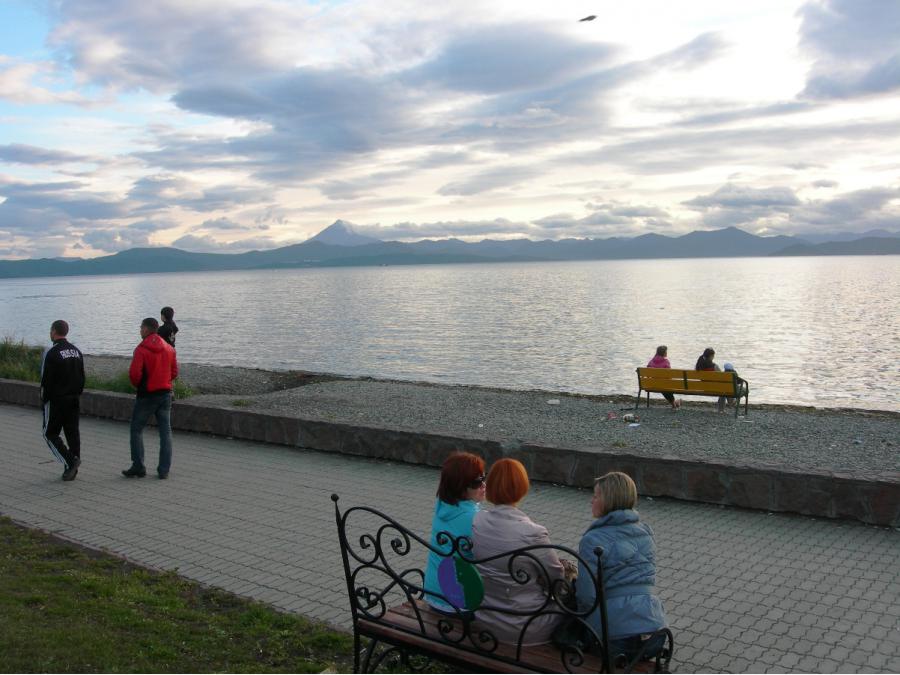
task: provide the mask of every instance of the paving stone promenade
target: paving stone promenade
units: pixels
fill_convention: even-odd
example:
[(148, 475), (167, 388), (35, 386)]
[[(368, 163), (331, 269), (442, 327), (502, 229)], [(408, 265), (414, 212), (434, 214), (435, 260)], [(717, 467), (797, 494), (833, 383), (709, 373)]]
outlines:
[[(76, 482), (60, 482), (61, 470), (40, 438), (40, 413), (32, 408), (0, 405), (0, 515), (151, 567), (178, 571), (183, 576), (345, 628), (349, 618), (330, 493), (340, 493), (343, 506), (362, 503), (384, 510), (412, 528), (427, 534), (437, 477), (435, 469), (176, 432), (171, 479), (124, 479), (118, 472), (128, 466), (128, 424), (86, 418), (82, 420), (84, 462)], [(638, 508), (656, 532), (659, 552), (658, 584), (676, 637), (675, 670), (727, 672), (899, 672), (900, 664), (900, 531), (856, 524), (666, 500), (643, 500)], [(536, 484), (523, 507), (536, 521), (547, 525), (555, 542), (574, 546), (589, 519), (589, 493), (582, 490)], [(147, 430), (148, 470), (156, 459), (154, 430)]]

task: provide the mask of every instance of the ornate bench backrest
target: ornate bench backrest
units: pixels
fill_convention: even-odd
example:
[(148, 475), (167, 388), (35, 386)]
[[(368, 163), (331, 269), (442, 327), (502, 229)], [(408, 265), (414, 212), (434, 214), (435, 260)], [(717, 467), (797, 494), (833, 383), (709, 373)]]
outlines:
[[(464, 537), (457, 538), (447, 533), (437, 533), (437, 548), (385, 514), (369, 507), (352, 507), (341, 513), (337, 496), (332, 496), (354, 626), (360, 619), (388, 623), (388, 610), (407, 601), (414, 609), (421, 635), (426, 635), (426, 625), (415, 601), (425, 599), (424, 574), (429, 551), (444, 559), (461, 556), (477, 568), (507, 575), (509, 586), (539, 584), (543, 590), (543, 603), (526, 611), (514, 609), (485, 601), (472, 612), (465, 609), (457, 609), (438, 622), (440, 639), (458, 648), (510, 661), (496, 652), (500, 641), (492, 629), (479, 620), (479, 613), (490, 613), (505, 617), (521, 627), (515, 640), (506, 635), (505, 643), (515, 645), (515, 661), (521, 660), (523, 645), (529, 643), (530, 630), (537, 617), (556, 615), (584, 638), (593, 653), (601, 657), (605, 672), (610, 672), (606, 612), (600, 561), (603, 551), (596, 549), (597, 563), (593, 568), (574, 551), (556, 544), (528, 546), (479, 560), (472, 557), (472, 542)], [(547, 568), (546, 559), (549, 551), (578, 565), (580, 572), (578, 582), (583, 597), (593, 597), (593, 604), (575, 609), (575, 583), (559, 578)], [(568, 670), (581, 666), (585, 655), (579, 643), (559, 645), (562, 669)], [(587, 618), (599, 610), (602, 630), (599, 634), (592, 627)], [(428, 594), (453, 606), (453, 599), (430, 588)], [(582, 584), (586, 584), (590, 591), (586, 593)]]

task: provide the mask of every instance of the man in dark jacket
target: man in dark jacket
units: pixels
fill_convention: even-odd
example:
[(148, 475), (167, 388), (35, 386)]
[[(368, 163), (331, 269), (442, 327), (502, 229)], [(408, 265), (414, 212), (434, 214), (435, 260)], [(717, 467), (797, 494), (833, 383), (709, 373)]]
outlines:
[[(42, 355), (40, 390), (43, 407), (43, 435), (54, 456), (64, 464), (63, 481), (72, 481), (76, 477), (80, 463), (79, 401), (85, 382), (83, 356), (79, 349), (67, 341), (69, 326), (65, 320), (56, 320), (51, 324), (50, 335), (53, 345)], [(65, 433), (66, 443), (60, 435), (61, 431)]]
[(152, 414), (156, 418), (160, 439), (160, 447), (157, 474), (160, 479), (168, 478), (172, 454), (171, 426), (170, 421), (172, 398), (172, 381), (178, 376), (178, 367), (174, 349), (157, 334), (158, 322), (153, 318), (144, 318), (140, 328), (142, 341), (135, 350), (129, 370), (130, 381), (137, 391), (130, 427), (130, 445), (132, 466), (122, 472), (125, 477), (144, 477), (146, 473), (144, 461), (143, 430)]

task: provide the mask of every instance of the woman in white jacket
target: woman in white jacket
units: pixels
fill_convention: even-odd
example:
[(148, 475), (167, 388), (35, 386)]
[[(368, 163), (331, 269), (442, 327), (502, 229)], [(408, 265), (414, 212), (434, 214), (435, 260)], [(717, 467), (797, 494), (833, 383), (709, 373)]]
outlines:
[[(539, 616), (526, 626), (531, 614), (545, 605), (551, 610), (556, 608), (555, 602), (547, 593), (548, 587), (564, 578), (564, 569), (553, 549), (536, 549), (527, 556), (520, 556), (513, 560), (512, 571), (527, 574), (528, 581), (521, 583), (510, 574), (510, 556), (502, 554), (524, 547), (551, 544), (547, 529), (532, 520), (517, 507), (529, 490), (530, 484), (525, 467), (517, 460), (506, 458), (497, 461), (491, 468), (486, 481), (486, 499), (495, 506), (476, 513), (472, 526), (474, 557), (479, 560), (499, 555), (496, 559), (477, 565), (484, 582), (484, 597), (481, 607), (495, 607), (499, 610), (479, 609), (475, 618), (501, 642), (526, 645), (542, 644), (550, 641), (552, 632), (563, 617), (559, 614), (547, 614)], [(507, 611), (524, 613), (519, 615)]]

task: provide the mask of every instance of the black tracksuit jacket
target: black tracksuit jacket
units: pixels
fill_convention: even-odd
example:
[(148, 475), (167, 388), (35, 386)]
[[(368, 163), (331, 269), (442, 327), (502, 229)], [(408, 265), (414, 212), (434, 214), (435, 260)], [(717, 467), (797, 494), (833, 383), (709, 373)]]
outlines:
[(64, 337), (54, 341), (54, 345), (45, 352), (41, 368), (41, 398), (44, 403), (54, 399), (74, 396), (78, 396), (83, 392), (85, 381), (85, 376), (83, 356), (79, 349), (70, 343)]

